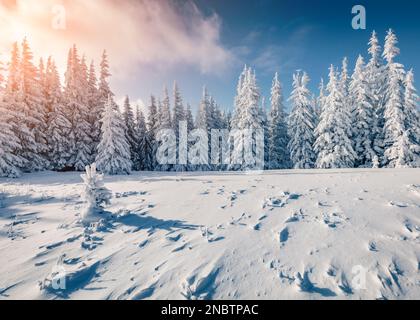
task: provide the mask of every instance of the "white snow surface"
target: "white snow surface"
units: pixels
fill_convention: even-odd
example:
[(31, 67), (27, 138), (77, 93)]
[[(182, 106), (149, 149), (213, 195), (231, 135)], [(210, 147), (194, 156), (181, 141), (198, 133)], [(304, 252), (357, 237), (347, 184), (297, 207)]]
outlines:
[[(86, 228), (78, 222), (84, 204), (81, 199), (83, 184), (79, 173), (45, 173), (28, 174), (18, 179), (0, 179), (0, 299), (420, 299), (420, 169), (351, 169), (347, 170), (292, 170), (257, 173), (138, 173), (128, 176), (105, 176), (105, 185), (114, 194), (101, 222)], [(58, 271), (65, 274), (65, 288), (56, 288), (52, 285)]]

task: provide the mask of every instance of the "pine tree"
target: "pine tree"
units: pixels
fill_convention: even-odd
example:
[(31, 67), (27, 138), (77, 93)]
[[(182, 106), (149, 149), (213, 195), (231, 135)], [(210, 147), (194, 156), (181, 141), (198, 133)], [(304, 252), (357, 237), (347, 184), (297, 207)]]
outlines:
[(292, 105), (292, 111), (288, 120), (288, 132), (290, 139), (288, 145), (291, 160), (295, 169), (308, 169), (313, 168), (316, 159), (316, 155), (313, 148), (313, 144), (315, 140), (315, 132), (314, 134), (316, 117), (311, 100), (311, 94), (307, 87), (309, 80), (309, 78), (305, 72), (302, 74), (299, 72), (293, 75), (293, 90), (289, 99)]
[(88, 78), (87, 99), (87, 103), (89, 111), (89, 115), (88, 120), (90, 127), (90, 135), (92, 142), (92, 147), (91, 162), (93, 162), (96, 157), (97, 146), (100, 140), (101, 125), (100, 121), (102, 109), (101, 103), (99, 97), (99, 91), (97, 87), (97, 80), (94, 62), (92, 60), (89, 69)]
[(98, 220), (103, 212), (103, 207), (109, 204), (112, 197), (111, 191), (106, 188), (103, 181), (103, 175), (97, 173), (96, 169), (96, 165), (94, 162), (91, 166), (86, 166), (85, 171), (86, 173), (81, 176), (84, 182), (84, 188), (83, 192), (82, 197), (85, 202), (85, 205), (81, 214), (82, 222), (87, 225)]
[[(34, 143), (33, 135), (27, 126), (24, 111), (21, 103), (21, 98), (19, 95), (20, 81), (19, 79), (20, 75), (19, 71), (20, 65), (20, 57), (18, 44), (14, 42), (11, 54), (11, 58), (9, 64), (7, 81), (3, 99), (4, 103), (3, 108), (5, 109), (4, 113), (3, 122), (7, 124), (7, 128), (3, 128), (5, 137), (11, 135), (6, 133), (8, 130), (12, 130), (13, 135), (16, 139), (13, 152), (17, 157), (16, 159), (13, 158), (12, 166), (23, 170), (28, 171), (29, 161), (23, 157), (23, 146), (29, 143)], [(7, 147), (3, 147), (5, 151)]]
[(68, 136), (72, 125), (66, 117), (62, 96), (60, 81), (56, 66), (53, 60), (49, 57), (47, 64), (45, 75), (45, 89), (44, 89), (47, 108), (49, 110), (47, 118), (47, 134), (48, 156), (50, 163), (50, 168), (54, 170), (62, 170), (66, 168), (69, 156), (68, 152), (71, 148), (68, 144)]
[(268, 146), (268, 168), (272, 170), (275, 169), (286, 169), (291, 167), (290, 160), (289, 151), (287, 147), (289, 140), (287, 131), (286, 116), (284, 109), (282, 88), (276, 72), (272, 83), (271, 94), (271, 107), (268, 133), (269, 137)]
[(170, 102), (168, 92), (166, 86), (164, 89), (163, 95), (163, 99), (161, 103), (160, 116), (160, 129), (171, 129), (172, 127), (172, 121), (170, 109)]
[(344, 97), (344, 102), (347, 103), (347, 99), (349, 94), (349, 83), (350, 81), (348, 71), (348, 61), (347, 57), (345, 57), (342, 62), (342, 67), (340, 77), (340, 90), (342, 91), (343, 99)]
[(99, 89), (98, 87), (99, 93), (99, 102), (102, 103), (102, 107), (104, 107), (105, 103), (107, 103), (108, 99), (109, 96), (113, 97), (114, 95), (110, 88), (108, 81), (108, 80), (111, 75), (109, 68), (108, 56), (106, 50), (104, 50), (102, 56), (101, 62), (100, 64), (100, 68)]
[(381, 56), (381, 48), (375, 30), (373, 32), (369, 42), (369, 48), (370, 60), (365, 69), (366, 93), (367, 101), (370, 105), (370, 108), (374, 110), (375, 113), (373, 125), (370, 129), (374, 136), (373, 148), (381, 163), (384, 151), (384, 135), (383, 130), (385, 119), (384, 121), (385, 89), (386, 75)]
[(96, 159), (97, 168), (103, 173), (112, 175), (119, 174), (130, 174), (132, 166), (130, 151), (130, 147), (124, 131), (124, 122), (118, 108), (115, 108), (115, 103), (110, 95), (107, 102), (105, 105), (103, 116), (101, 120), (102, 124), (101, 131), (101, 140), (98, 146), (98, 153)]
[(359, 56), (356, 63), (354, 71), (351, 78), (349, 89), (349, 94), (350, 98), (349, 102), (353, 116), (353, 146), (357, 156), (355, 164), (356, 167), (372, 167), (374, 158), (376, 154), (373, 148), (375, 134), (371, 131), (375, 124), (375, 111), (367, 99), (366, 93), (365, 70), (363, 56)]
[[(233, 147), (231, 156), (232, 162), (230, 166), (230, 170), (243, 170), (261, 168), (263, 164), (264, 156), (264, 137), (257, 133), (264, 130), (264, 121), (260, 106), (260, 93), (258, 88), (255, 74), (252, 70), (245, 67), (243, 74), (244, 76), (241, 75), (238, 85), (238, 95), (235, 99), (235, 113), (232, 119), (232, 125), (233, 133), (231, 138)], [(247, 144), (251, 146), (250, 155), (246, 148)], [(252, 136), (247, 136), (247, 131)], [(260, 148), (262, 145), (262, 151)]]
[(188, 132), (191, 132), (194, 128), (195, 127), (194, 120), (192, 113), (190, 104), (187, 104), (185, 119), (187, 123), (187, 128)]
[(326, 97), (325, 91), (325, 87), (323, 78), (322, 77), (319, 86), (319, 95), (317, 99), (316, 107), (315, 112), (318, 118), (319, 118), (322, 112)]
[(317, 138), (314, 145), (316, 153), (318, 154), (316, 164), (318, 168), (328, 169), (333, 168), (352, 168), (356, 159), (356, 155), (353, 149), (350, 133), (352, 124), (350, 114), (347, 108), (344, 107), (344, 99), (336, 73), (333, 66), (331, 65), (329, 77), (330, 81), (327, 87), (329, 94), (326, 99), (323, 111), (321, 115), (320, 121), (316, 129)]
[(134, 151), (135, 155), (134, 164), (134, 168), (138, 171), (149, 171), (153, 170), (153, 153), (153, 145), (151, 141), (149, 131), (147, 130), (145, 118), (138, 105), (136, 111), (136, 121), (135, 125), (136, 143), (136, 148)]
[(414, 74), (412, 69), (407, 74), (405, 80), (404, 104), (404, 108), (406, 116), (406, 122), (405, 124), (408, 129), (408, 138), (411, 143), (411, 150), (410, 150), (413, 154), (413, 159), (409, 162), (409, 166), (416, 167), (420, 167), (420, 112), (418, 106), (419, 97), (418, 97), (416, 89), (414, 85)]
[(197, 141), (193, 141), (194, 149), (198, 151), (194, 153), (194, 160), (191, 162), (193, 163), (192, 170), (196, 170), (207, 171), (211, 169), (210, 162), (210, 137), (212, 121), (210, 98), (206, 87), (203, 87), (203, 91), (201, 100), (199, 106), (198, 112), (196, 118), (196, 129), (199, 129), (205, 132), (205, 136), (198, 138)]
[(25, 170), (31, 172), (47, 169), (49, 165), (46, 158), (47, 154), (47, 146), (45, 132), (46, 115), (43, 108), (41, 88), (39, 82), (39, 76), (37, 68), (33, 64), (33, 55), (25, 38), (22, 43), (22, 54), (19, 69), (19, 74), (18, 103), (20, 106), (20, 110), (23, 114), (25, 123), (28, 131), (21, 135), (22, 156), (27, 160)]
[(127, 95), (124, 101), (123, 112), (123, 118), (125, 126), (125, 133), (127, 138), (127, 142), (128, 142), (130, 146), (131, 160), (134, 162), (136, 146), (137, 142), (136, 141), (136, 136), (135, 125), (134, 116), (130, 103), (129, 97)]
[(406, 126), (407, 122), (406, 117), (407, 115), (404, 106), (405, 99), (404, 95), (405, 91), (404, 85), (405, 75), (402, 65), (394, 61), (396, 57), (400, 52), (396, 45), (398, 41), (396, 36), (391, 29), (387, 33), (383, 55), (387, 63), (386, 67), (387, 73), (386, 96), (387, 98), (384, 115), (385, 119), (384, 133), (385, 139), (384, 163), (389, 167), (406, 167), (416, 165), (418, 160), (418, 152), (415, 151), (419, 147), (414, 141), (410, 141), (410, 132)]
[(1, 87), (0, 96), (0, 177), (7, 177), (14, 178), (20, 176), (20, 172), (19, 168), (23, 167), (24, 161), (17, 153), (20, 151), (20, 147), (19, 141), (12, 131), (12, 126), (10, 123), (11, 118), (10, 114), (6, 108), (6, 104), (3, 99), (3, 92)]
[[(174, 82), (173, 91), (173, 112), (172, 125), (176, 136), (177, 146), (179, 146), (179, 134), (180, 130), (179, 126), (181, 121), (185, 121), (185, 112), (181, 95), (178, 87), (176, 82)], [(187, 168), (186, 167), (185, 165), (177, 164), (173, 166), (173, 170), (176, 171), (183, 171)], [(177, 159), (179, 159), (179, 148), (177, 148)]]
[(84, 59), (80, 60), (76, 46), (74, 45), (69, 54), (69, 58), (66, 75), (66, 86), (64, 92), (64, 96), (67, 113), (67, 117), (72, 125), (69, 134), (70, 147), (68, 165), (78, 171), (83, 171), (87, 165), (91, 162), (91, 157), (94, 152), (92, 149), (92, 139), (90, 132), (89, 115), (87, 86), (88, 88), (87, 70)]
[(152, 95), (150, 99), (150, 104), (148, 109), (147, 130), (151, 145), (150, 157), (150, 166), (147, 170), (153, 170), (157, 167), (156, 154), (158, 146), (156, 139), (159, 128), (160, 122), (158, 109), (156, 103), (156, 98)]
[[(159, 107), (159, 129), (156, 137), (158, 144), (158, 148), (166, 141), (170, 138), (167, 134), (167, 130), (172, 128), (172, 122), (170, 108), (170, 102), (167, 88), (165, 86), (163, 94), (163, 99)], [(161, 171), (170, 171), (173, 167), (174, 164), (158, 164), (157, 168)], [(170, 147), (167, 154), (176, 154), (176, 145), (174, 148)]]

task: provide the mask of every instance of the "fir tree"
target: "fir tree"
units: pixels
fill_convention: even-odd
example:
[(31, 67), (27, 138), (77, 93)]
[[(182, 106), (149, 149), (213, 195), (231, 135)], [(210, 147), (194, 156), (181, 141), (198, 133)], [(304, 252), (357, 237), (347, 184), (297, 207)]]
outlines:
[(91, 157), (93, 153), (92, 146), (93, 145), (90, 130), (89, 117), (90, 113), (88, 109), (87, 94), (87, 77), (86, 66), (83, 59), (81, 61), (78, 55), (77, 47), (74, 45), (69, 54), (69, 58), (66, 75), (66, 86), (64, 92), (64, 99), (68, 115), (67, 116), (71, 124), (71, 128), (69, 134), (70, 147), (68, 165), (78, 171), (83, 171), (87, 165), (91, 162)]
[(85, 174), (81, 175), (84, 182), (84, 188), (83, 192), (82, 197), (85, 202), (85, 205), (81, 214), (82, 222), (87, 225), (89, 225), (93, 222), (100, 219), (103, 212), (104, 206), (109, 204), (112, 197), (111, 191), (106, 188), (103, 181), (103, 175), (97, 173), (96, 169), (96, 165), (94, 162), (91, 166), (86, 166), (85, 170)]
[(363, 57), (359, 56), (356, 63), (354, 71), (351, 78), (349, 89), (350, 98), (349, 103), (351, 107), (351, 111), (353, 116), (353, 136), (352, 134), (354, 150), (357, 156), (355, 164), (356, 167), (372, 167), (374, 158), (376, 154), (373, 148), (375, 134), (371, 131), (375, 124), (375, 119), (376, 115), (372, 105), (368, 102), (366, 94), (365, 69)]
[(25, 171), (38, 171), (48, 168), (49, 164), (46, 158), (47, 154), (47, 146), (45, 132), (46, 115), (43, 108), (41, 88), (39, 82), (39, 76), (37, 68), (33, 64), (33, 55), (25, 38), (22, 43), (22, 52), (19, 69), (18, 105), (20, 106), (20, 111), (24, 117), (23, 121), (25, 122), (28, 131), (21, 135), (22, 155), (27, 161)]
[[(245, 67), (244, 72), (244, 76), (241, 76), (238, 85), (239, 94), (235, 99), (235, 113), (232, 119), (232, 125), (233, 133), (231, 138), (233, 147), (231, 157), (232, 161), (230, 169), (235, 170), (246, 170), (250, 169), (261, 168), (263, 164), (260, 160), (264, 160), (264, 137), (258, 134), (260, 131), (264, 131), (264, 121), (260, 106), (260, 93), (257, 85), (255, 73), (252, 70)], [(248, 144), (250, 150), (246, 150)]]
[(198, 151), (194, 153), (193, 170), (207, 171), (211, 169), (210, 162), (210, 135), (212, 120), (211, 112), (210, 99), (206, 88), (204, 86), (201, 100), (199, 106), (198, 112), (196, 118), (196, 129), (202, 130), (206, 135), (202, 137), (199, 137), (196, 141), (192, 141), (194, 145), (194, 150)]
[(385, 142), (384, 163), (389, 167), (406, 167), (416, 165), (418, 160), (418, 146), (414, 141), (410, 141), (410, 132), (406, 126), (407, 122), (404, 107), (405, 98), (404, 96), (405, 90), (404, 86), (405, 76), (403, 66), (394, 60), (399, 53), (397, 46), (397, 37), (390, 29), (387, 34), (385, 44), (383, 56), (387, 62), (386, 68), (387, 72), (387, 78), (386, 95), (387, 99), (384, 112), (385, 122), (384, 130)]
[(129, 97), (127, 95), (124, 101), (123, 112), (123, 118), (125, 126), (125, 131), (127, 139), (127, 143), (128, 142), (130, 146), (131, 160), (134, 162), (136, 146), (137, 142), (136, 141), (136, 134), (134, 116), (130, 103)]
[(315, 140), (315, 136), (314, 134), (316, 117), (311, 100), (311, 94), (307, 87), (309, 80), (308, 74), (299, 72), (293, 75), (293, 90), (289, 99), (292, 105), (292, 111), (288, 120), (288, 132), (290, 139), (288, 145), (291, 160), (295, 169), (309, 169), (314, 167), (316, 156), (313, 148), (313, 144)]
[(54, 170), (62, 170), (66, 168), (69, 156), (68, 152), (71, 148), (68, 144), (68, 136), (71, 128), (71, 124), (67, 118), (65, 113), (59, 77), (56, 66), (53, 60), (49, 57), (47, 64), (45, 75), (45, 95), (47, 107), (49, 111), (47, 119), (47, 133), (48, 155), (50, 163), (50, 168)]
[(408, 129), (408, 138), (411, 143), (411, 152), (413, 153), (413, 157), (408, 165), (414, 167), (420, 167), (420, 112), (418, 106), (419, 97), (418, 97), (416, 89), (414, 85), (414, 74), (412, 69), (407, 74), (405, 80), (404, 104), (404, 108), (406, 116), (406, 120), (405, 125)]
[[(13, 135), (16, 139), (13, 152), (18, 158), (11, 160), (17, 160), (10, 164), (14, 167), (28, 171), (29, 161), (23, 157), (23, 147), (29, 143), (34, 143), (33, 135), (27, 126), (24, 111), (21, 104), (21, 98), (19, 94), (20, 82), (19, 78), (20, 58), (18, 43), (14, 43), (11, 54), (11, 58), (9, 64), (7, 81), (3, 99), (4, 103), (3, 107), (4, 111), (3, 112), (4, 116), (2, 122), (7, 124), (7, 128), (3, 128), (5, 137), (11, 135), (6, 133), (8, 130), (12, 130)], [(7, 147), (3, 147), (5, 151)]]
[(87, 103), (89, 111), (89, 115), (88, 120), (90, 127), (90, 134), (92, 142), (92, 151), (91, 159), (92, 163), (96, 157), (97, 146), (100, 140), (100, 136), (101, 128), (100, 120), (102, 112), (101, 102), (99, 98), (99, 91), (97, 87), (97, 80), (94, 62), (92, 60), (89, 69), (88, 78), (87, 99)]
[(328, 169), (333, 168), (352, 168), (356, 159), (356, 155), (353, 149), (350, 134), (350, 129), (352, 124), (350, 114), (344, 106), (344, 98), (333, 66), (331, 66), (329, 76), (330, 80), (327, 87), (329, 94), (326, 99), (323, 111), (321, 115), (320, 121), (316, 129), (317, 138), (314, 147), (318, 155), (316, 163), (318, 168)]
[(159, 114), (157, 106), (155, 97), (152, 95), (150, 99), (150, 104), (148, 110), (147, 128), (147, 132), (149, 137), (151, 146), (150, 155), (150, 165), (149, 170), (153, 170), (157, 167), (156, 154), (158, 146), (156, 139), (160, 124)]
[(290, 167), (290, 158), (287, 146), (289, 141), (287, 130), (286, 117), (284, 110), (282, 89), (278, 78), (278, 74), (276, 73), (273, 80), (271, 91), (271, 107), (268, 132), (269, 136), (268, 147), (268, 169), (285, 169)]
[(375, 113), (373, 125), (370, 129), (374, 136), (373, 148), (380, 161), (382, 161), (384, 149), (384, 136), (383, 129), (385, 120), (384, 119), (384, 108), (386, 99), (385, 96), (385, 88), (386, 76), (385, 71), (381, 57), (381, 49), (375, 30), (373, 32), (369, 42), (369, 49), (370, 59), (365, 69), (366, 93), (367, 101), (370, 105), (370, 108), (374, 110)]
[(130, 147), (124, 131), (124, 122), (119, 111), (115, 106), (115, 103), (110, 95), (106, 103), (102, 119), (101, 136), (101, 140), (98, 146), (98, 153), (96, 159), (97, 168), (103, 173), (112, 175), (119, 174), (130, 174), (132, 166), (130, 151)]
[[(181, 95), (178, 86), (176, 82), (174, 82), (173, 93), (173, 111), (172, 124), (174, 132), (175, 132), (177, 144), (178, 147), (179, 145), (179, 134), (180, 130), (179, 126), (181, 121), (185, 121), (185, 112)], [(187, 168), (186, 167), (185, 165), (177, 164), (173, 166), (173, 170), (176, 171), (183, 171)], [(177, 147), (177, 160), (179, 160), (179, 148)]]
[(136, 141), (135, 157), (134, 164), (134, 168), (139, 171), (149, 171), (153, 170), (153, 153), (153, 146), (150, 137), (149, 131), (147, 130), (145, 118), (138, 105), (136, 111), (136, 121), (135, 125)]
[[(167, 88), (165, 86), (163, 94), (163, 99), (159, 107), (159, 129), (156, 137), (158, 144), (158, 148), (166, 141), (171, 138), (167, 134), (169, 130), (173, 128), (172, 123), (170, 108), (170, 102)], [(158, 164), (157, 168), (161, 171), (170, 171), (173, 167), (174, 163), (169, 163), (167, 164)], [(176, 154), (176, 144), (173, 148), (171, 145), (167, 153), (171, 155)], [(176, 156), (175, 159), (176, 161)]]
[(10, 123), (11, 116), (6, 108), (5, 103), (3, 99), (2, 92), (0, 92), (0, 177), (9, 177), (14, 178), (20, 176), (20, 172), (19, 168), (23, 167), (24, 161), (17, 153), (19, 152), (21, 147), (18, 140), (14, 134), (12, 130), (12, 126)]

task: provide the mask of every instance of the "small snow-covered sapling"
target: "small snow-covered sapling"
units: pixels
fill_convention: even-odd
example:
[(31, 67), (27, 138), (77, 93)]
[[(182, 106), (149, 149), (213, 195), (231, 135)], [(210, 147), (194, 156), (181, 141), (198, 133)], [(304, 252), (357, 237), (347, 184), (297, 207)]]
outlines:
[(372, 163), (372, 168), (377, 169), (378, 169), (380, 165), (378, 156), (376, 154), (373, 158)]
[(97, 214), (103, 213), (103, 207), (109, 203), (112, 196), (112, 193), (105, 186), (103, 180), (103, 174), (97, 173), (96, 169), (96, 165), (94, 162), (93, 164), (85, 167), (86, 173), (81, 176), (84, 182), (84, 188), (83, 192), (82, 197), (85, 202), (85, 206), (82, 212), (82, 222), (87, 223), (93, 222), (97, 218)]

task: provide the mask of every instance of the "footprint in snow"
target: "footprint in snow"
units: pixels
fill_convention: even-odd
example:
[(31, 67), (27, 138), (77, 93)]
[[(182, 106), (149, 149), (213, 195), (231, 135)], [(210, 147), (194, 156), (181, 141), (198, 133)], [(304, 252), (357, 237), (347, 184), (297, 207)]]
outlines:
[(167, 236), (166, 239), (172, 242), (176, 242), (180, 240), (182, 238), (183, 234), (181, 233), (173, 236)]
[(380, 251), (379, 250), (378, 251), (376, 242), (372, 241), (370, 241), (368, 247), (369, 251), (376, 252)]
[(398, 202), (392, 201), (390, 201), (389, 204), (390, 206), (394, 206), (400, 208), (407, 208), (409, 205), (405, 203)]
[(143, 241), (138, 244), (139, 249), (140, 248), (144, 248), (149, 242), (149, 240), (147, 239)]
[(285, 223), (293, 223), (298, 222), (304, 219), (305, 217), (305, 216), (302, 211), (302, 209), (300, 209), (299, 212), (296, 212), (291, 216), (285, 220)]
[(191, 248), (188, 243), (184, 243), (184, 244), (176, 248), (171, 251), (173, 253), (177, 252), (182, 251), (186, 248), (188, 247), (191, 251), (192, 248)]
[(290, 228), (286, 227), (284, 229), (280, 231), (279, 236), (279, 240), (282, 246), (286, 245), (284, 244), (288, 241), (290, 234), (289, 229)]

